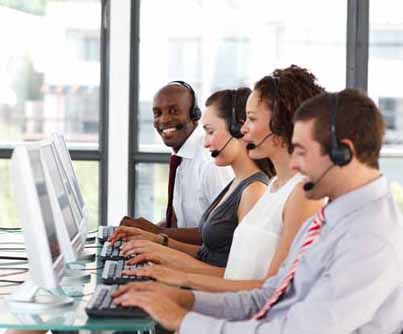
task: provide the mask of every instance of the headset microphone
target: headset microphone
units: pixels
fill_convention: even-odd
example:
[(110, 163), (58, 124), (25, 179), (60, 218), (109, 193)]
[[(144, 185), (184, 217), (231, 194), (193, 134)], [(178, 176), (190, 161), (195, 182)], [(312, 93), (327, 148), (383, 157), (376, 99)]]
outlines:
[(311, 191), (322, 179), (329, 171), (331, 169), (337, 165), (332, 164), (327, 168), (317, 180), (316, 182), (311, 182), (313, 181), (306, 182), (303, 186), (303, 190), (306, 192)]
[(270, 138), (273, 134), (274, 133), (270, 133), (264, 137), (262, 141), (258, 144), (252, 143), (248, 143), (246, 147), (247, 150), (253, 150), (260, 146), (266, 139)]
[(231, 136), (220, 150), (213, 150), (211, 153), (211, 157), (215, 158), (225, 149), (227, 145), (233, 138), (232, 136)]

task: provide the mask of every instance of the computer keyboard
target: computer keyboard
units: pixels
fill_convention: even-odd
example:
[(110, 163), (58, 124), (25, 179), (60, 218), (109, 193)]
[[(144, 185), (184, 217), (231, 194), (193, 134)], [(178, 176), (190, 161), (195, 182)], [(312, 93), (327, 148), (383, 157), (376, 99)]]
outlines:
[(120, 254), (120, 246), (122, 245), (122, 241), (118, 239), (113, 245), (109, 242), (105, 242), (101, 251), (100, 255), (99, 255), (102, 261), (111, 260), (122, 260), (126, 258)]
[(148, 314), (141, 309), (137, 307), (125, 307), (114, 305), (111, 294), (117, 289), (118, 285), (98, 285), (94, 293), (85, 310), (89, 317), (113, 317), (130, 318), (134, 317), (141, 318), (148, 317)]
[(147, 264), (127, 265), (125, 260), (120, 260), (118, 261), (106, 261), (103, 271), (102, 276), (102, 282), (105, 284), (124, 284), (129, 282), (140, 281), (145, 281), (150, 280), (150, 278), (124, 275), (122, 275), (122, 270), (132, 270), (137, 269), (142, 267)]
[(106, 242), (112, 235), (114, 232), (116, 228), (117, 227), (109, 226), (100, 226), (98, 230), (98, 240), (102, 243)]

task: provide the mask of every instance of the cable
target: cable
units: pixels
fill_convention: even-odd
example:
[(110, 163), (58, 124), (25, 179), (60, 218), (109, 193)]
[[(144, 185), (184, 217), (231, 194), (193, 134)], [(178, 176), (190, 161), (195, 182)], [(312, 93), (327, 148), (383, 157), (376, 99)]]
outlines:
[(28, 268), (24, 268), (6, 267), (0, 267), (0, 270), (14, 270), (13, 272), (4, 274), (0, 274), (0, 277), (4, 277), (9, 276), (21, 274), (28, 272), (29, 269)]
[(25, 282), (26, 281), (14, 280), (10, 280), (0, 279), (0, 282), (9, 283), (14, 283), (10, 285), (11, 284), (4, 285), (0, 285), (0, 287), (6, 287), (8, 286), (21, 284)]
[(87, 234), (97, 233), (99, 229), (98, 227), (97, 229), (90, 231), (89, 230)]
[(99, 249), (97, 248), (101, 248), (104, 246), (102, 245), (88, 245), (83, 248), (90, 248), (88, 249), (94, 248)]
[(28, 258), (26, 257), (22, 257), (6, 256), (0, 256), (0, 259), (9, 260), (19, 260), (28, 261)]
[(22, 228), (10, 228), (0, 227), (0, 231), (13, 231), (17, 232), (18, 231), (22, 231)]

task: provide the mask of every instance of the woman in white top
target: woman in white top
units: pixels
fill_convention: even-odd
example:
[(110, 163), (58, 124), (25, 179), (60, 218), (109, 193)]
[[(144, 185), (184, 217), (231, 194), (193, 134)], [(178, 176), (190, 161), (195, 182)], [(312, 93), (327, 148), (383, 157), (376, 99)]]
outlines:
[(181, 272), (168, 267), (170, 262), (160, 262), (166, 265), (156, 265), (130, 272), (139, 275), (149, 276), (164, 283), (209, 291), (236, 291), (260, 287), (265, 278), (275, 274), (288, 253), (289, 248), (296, 233), (305, 220), (314, 214), (322, 206), (322, 201), (312, 201), (305, 198), (302, 186), (302, 177), (290, 168), (292, 146), (293, 118), (296, 110), (303, 101), (322, 92), (322, 88), (316, 84), (316, 78), (306, 70), (293, 65), (285, 69), (273, 71), (273, 75), (264, 77), (256, 83), (253, 91), (248, 99), (246, 108), (247, 118), (242, 128), (243, 138), (248, 144), (250, 158), (255, 159), (269, 158), (272, 162), (277, 174), (270, 184), (269, 188), (253, 208), (240, 223), (235, 232), (224, 277), (214, 277), (192, 272)]

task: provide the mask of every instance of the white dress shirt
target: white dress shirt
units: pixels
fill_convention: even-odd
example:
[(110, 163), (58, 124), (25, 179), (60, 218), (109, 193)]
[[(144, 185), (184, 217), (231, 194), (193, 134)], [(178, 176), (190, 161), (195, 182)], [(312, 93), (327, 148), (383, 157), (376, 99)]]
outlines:
[(294, 240), (287, 258), (277, 274), (266, 281), (262, 288), (238, 293), (213, 293), (194, 292), (195, 300), (193, 311), (186, 315), (180, 327), (179, 333), (226, 334), (265, 333), (270, 334), (400, 334), (403, 327), (403, 231), (402, 218), (384, 176), (360, 188), (338, 198), (325, 207), (325, 223), (320, 232), (319, 240), (304, 252), (298, 266), (294, 277), (281, 298), (262, 320), (250, 320), (264, 305), (287, 274), (303, 242), (311, 219), (302, 227)]
[(216, 166), (208, 150), (203, 147), (203, 131), (199, 125), (196, 128), (176, 154), (182, 158), (182, 163), (177, 167), (174, 189), (173, 202), (173, 206), (177, 221), (177, 226), (181, 228), (197, 228), (202, 215), (220, 192), (233, 179), (234, 175), (231, 167), (220, 167)]

